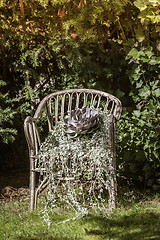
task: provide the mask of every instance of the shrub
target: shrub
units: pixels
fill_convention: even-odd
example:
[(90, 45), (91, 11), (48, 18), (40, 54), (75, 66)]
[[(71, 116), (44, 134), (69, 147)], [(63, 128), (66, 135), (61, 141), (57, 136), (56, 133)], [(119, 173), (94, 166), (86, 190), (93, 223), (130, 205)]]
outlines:
[(159, 72), (160, 68), (159, 66), (160, 58), (154, 55), (152, 47), (148, 47), (137, 50), (139, 49), (134, 48), (128, 53), (127, 60), (129, 60), (130, 67), (127, 71), (131, 84), (131, 90), (130, 94), (135, 104), (135, 109), (130, 113), (125, 111), (119, 123), (119, 126), (121, 134), (119, 141), (121, 146), (119, 150), (121, 161), (119, 168), (124, 171), (128, 178), (132, 178), (134, 181), (143, 183), (143, 187), (149, 187), (154, 190), (160, 189), (160, 163), (159, 159), (160, 153), (160, 125), (159, 121), (160, 117), (160, 103), (159, 99), (160, 95), (160, 90), (159, 86), (160, 76)]

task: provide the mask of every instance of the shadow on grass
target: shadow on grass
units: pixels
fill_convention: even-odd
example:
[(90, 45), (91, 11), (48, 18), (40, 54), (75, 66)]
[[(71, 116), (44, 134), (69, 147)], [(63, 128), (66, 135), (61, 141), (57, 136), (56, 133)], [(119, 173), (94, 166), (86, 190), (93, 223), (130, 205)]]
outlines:
[(87, 221), (93, 222), (94, 220), (97, 224), (97, 228), (86, 231), (88, 235), (101, 235), (103, 240), (104, 239), (119, 239), (128, 240), (149, 239), (160, 240), (160, 214), (148, 213), (140, 214), (136, 213), (138, 214), (134, 214), (127, 216), (128, 215), (122, 216), (117, 216), (116, 218), (105, 220), (101, 218), (97, 217), (91, 217), (91, 216), (87, 218)]
[(70, 229), (70, 225), (77, 224), (77, 229), (80, 225), (80, 232), (83, 228), (83, 234), (76, 236), (73, 230), (73, 236), (71, 230), (68, 237), (64, 232), (64, 238), (61, 231), (59, 236), (57, 231), (55, 237), (54, 230), (47, 233), (47, 229), (45, 233), (39, 234), (33, 238), (29, 237), (25, 237), (21, 236), (16, 240), (73, 240), (78, 239), (76, 240), (89, 239), (102, 239), (109, 240), (107, 239), (118, 240), (116, 239), (125, 240), (139, 240), (143, 239), (147, 240), (149, 239), (156, 240), (160, 240), (160, 214), (151, 212), (142, 214), (139, 213), (130, 215), (121, 216), (119, 215), (113, 216), (107, 219), (100, 217), (91, 215), (83, 218), (71, 223), (67, 223), (66, 229)]

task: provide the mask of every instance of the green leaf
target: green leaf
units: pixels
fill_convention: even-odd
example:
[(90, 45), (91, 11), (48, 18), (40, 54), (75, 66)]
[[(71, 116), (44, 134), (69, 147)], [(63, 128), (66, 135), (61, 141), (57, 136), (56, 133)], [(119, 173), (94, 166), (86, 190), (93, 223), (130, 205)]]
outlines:
[(153, 47), (149, 46), (148, 47), (144, 49), (145, 54), (149, 57), (147, 58), (151, 58), (154, 54), (153, 51)]
[(142, 113), (138, 110), (134, 110), (133, 113), (133, 115), (139, 118), (141, 114)]
[(152, 3), (152, 5), (157, 6), (159, 4), (159, 0), (149, 0), (150, 3)]
[(143, 88), (139, 90), (139, 94), (140, 96), (146, 98), (144, 99), (148, 98), (151, 94), (151, 92), (149, 86), (144, 86)]
[(141, 11), (145, 10), (147, 8), (147, 4), (148, 0), (138, 0), (134, 2), (134, 5)]
[(136, 30), (136, 37), (139, 42), (143, 42), (145, 39), (145, 35), (142, 29), (140, 28)]
[(135, 48), (133, 48), (128, 54), (129, 57), (133, 57), (134, 59), (138, 59), (140, 55), (139, 51)]
[(149, 59), (146, 57), (141, 57), (140, 59), (144, 62), (149, 62)]
[(160, 15), (156, 15), (158, 16), (155, 16), (154, 23), (159, 23), (160, 21)]
[(116, 96), (119, 98), (123, 97), (125, 94), (124, 92), (119, 89), (116, 91)]
[(160, 97), (160, 88), (155, 89), (157, 90), (152, 91), (152, 94), (157, 97)]
[(155, 57), (153, 58), (148, 62), (152, 65), (160, 64), (159, 63), (159, 62), (157, 58)]
[(141, 88), (143, 84), (143, 81), (141, 80), (137, 82), (136, 83), (136, 88)]
[(154, 156), (158, 159), (159, 157), (158, 153), (154, 151), (153, 152)]

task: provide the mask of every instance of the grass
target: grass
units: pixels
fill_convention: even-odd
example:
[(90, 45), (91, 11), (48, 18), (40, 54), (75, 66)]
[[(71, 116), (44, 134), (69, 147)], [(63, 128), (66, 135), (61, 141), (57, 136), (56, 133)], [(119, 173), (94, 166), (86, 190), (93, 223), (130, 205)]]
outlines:
[[(50, 228), (42, 219), (42, 214), (38, 210), (32, 212), (28, 211), (28, 199), (24, 200), (14, 201), (7, 202), (0, 207), (0, 239), (3, 240), (73, 240), (77, 239), (88, 240), (99, 240), (103, 239), (108, 240), (139, 240), (143, 239), (147, 240), (149, 239), (160, 240), (160, 202), (158, 197), (154, 197), (154, 199), (143, 200), (135, 201), (137, 200), (128, 201), (128, 200), (121, 202), (119, 207), (108, 218), (104, 218), (99, 215), (89, 215), (80, 219), (57, 225), (50, 225)], [(59, 221), (59, 216), (55, 215), (53, 218), (53, 222)]]

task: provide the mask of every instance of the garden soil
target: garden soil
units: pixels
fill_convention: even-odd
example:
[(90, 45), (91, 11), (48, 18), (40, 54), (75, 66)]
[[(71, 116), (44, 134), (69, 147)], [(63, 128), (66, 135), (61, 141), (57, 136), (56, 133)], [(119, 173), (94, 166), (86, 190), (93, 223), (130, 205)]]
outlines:
[(25, 199), (29, 198), (29, 171), (27, 170), (23, 171), (19, 170), (17, 171), (13, 171), (0, 173), (0, 205), (6, 202), (7, 201), (13, 200)]

